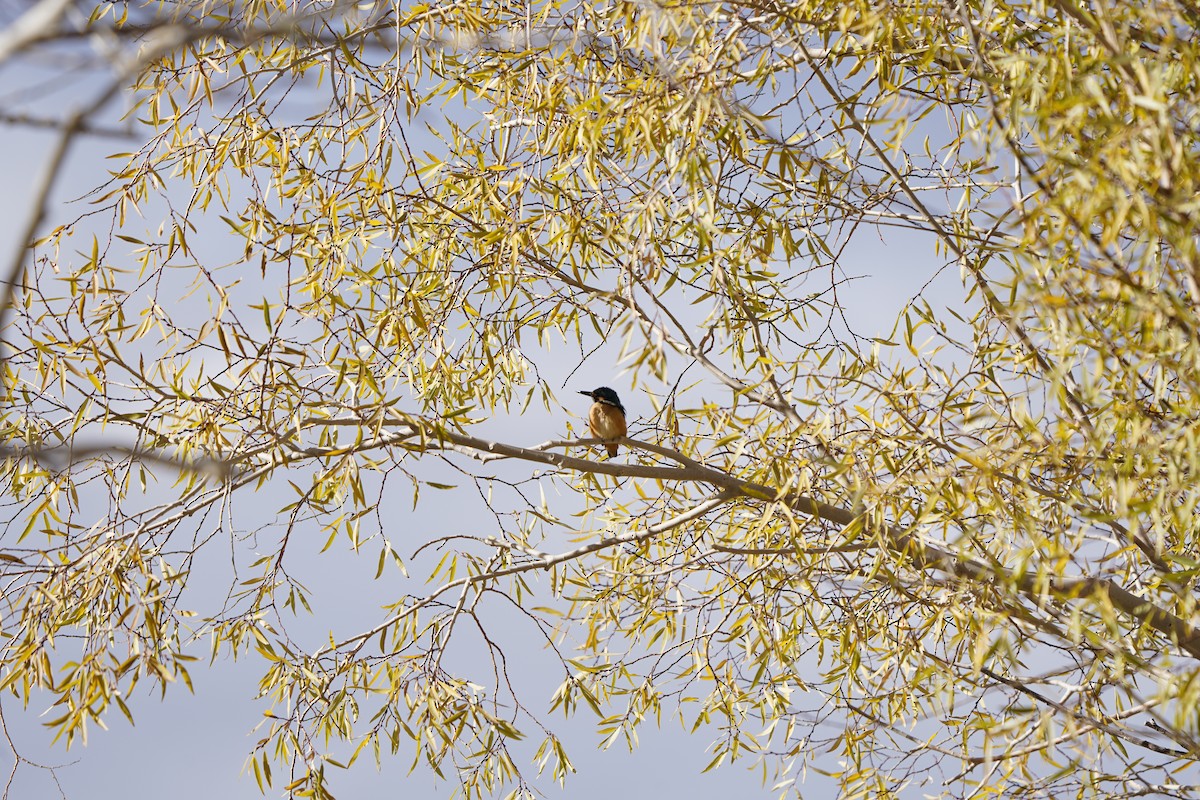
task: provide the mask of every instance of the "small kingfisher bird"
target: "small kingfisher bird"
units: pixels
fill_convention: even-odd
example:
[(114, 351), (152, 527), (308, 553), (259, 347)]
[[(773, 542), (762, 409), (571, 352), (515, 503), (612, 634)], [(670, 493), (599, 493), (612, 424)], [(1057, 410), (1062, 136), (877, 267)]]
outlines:
[[(594, 437), (605, 440), (618, 439), (626, 435), (627, 430), (625, 410), (616, 392), (608, 387), (600, 387), (592, 391), (579, 391), (580, 394), (591, 397), (593, 401), (588, 414), (589, 429)], [(610, 457), (617, 456), (618, 444), (605, 442), (605, 446)]]

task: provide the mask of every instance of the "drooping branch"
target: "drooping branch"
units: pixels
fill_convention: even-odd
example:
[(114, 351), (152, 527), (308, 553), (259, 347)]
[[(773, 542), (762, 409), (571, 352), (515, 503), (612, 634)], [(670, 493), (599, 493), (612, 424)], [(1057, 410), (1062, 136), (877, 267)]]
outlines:
[(1194, 755), (1185, 751), (1164, 747), (1143, 737), (1137, 737), (1105, 720), (1100, 720), (1078, 712), (1023, 684), (1005, 677), (986, 667), (982, 667), (981, 672), (988, 677), (1014, 690), (1026, 695), (1064, 715), (1075, 718), (1081, 725), (1103, 731), (1114, 738), (1127, 741), (1134, 745), (1167, 755), (1185, 758)]
[[(448, 450), (478, 458), (501, 457), (545, 464), (559, 469), (621, 477), (648, 478), (665, 481), (704, 483), (719, 489), (724, 500), (739, 497), (761, 502), (778, 502), (802, 514), (847, 528), (863, 521), (862, 512), (826, 503), (806, 494), (747, 481), (678, 454), (674, 456), (684, 466), (672, 467), (597, 461), (476, 437), (393, 411), (394, 419), (387, 424), (399, 427), (391, 441), (419, 451)], [(1035, 569), (1021, 572), (969, 558), (922, 539), (916, 533), (888, 524), (865, 526), (880, 537), (881, 544), (917, 569), (945, 574), (974, 583), (999, 583), (1014, 587), (1035, 605), (1049, 598), (1070, 602), (1088, 599), (1109, 604), (1130, 619), (1158, 631), (1191, 656), (1200, 660), (1200, 632), (1194, 625), (1106, 578), (1039, 575)], [(623, 438), (621, 444), (662, 454), (668, 447)], [(503, 574), (542, 567), (538, 562), (506, 568)], [(586, 553), (577, 552), (550, 557), (555, 564)], [(316, 418), (304, 421), (308, 425), (349, 423)], [(571, 444), (581, 444), (594, 440), (582, 440)]]

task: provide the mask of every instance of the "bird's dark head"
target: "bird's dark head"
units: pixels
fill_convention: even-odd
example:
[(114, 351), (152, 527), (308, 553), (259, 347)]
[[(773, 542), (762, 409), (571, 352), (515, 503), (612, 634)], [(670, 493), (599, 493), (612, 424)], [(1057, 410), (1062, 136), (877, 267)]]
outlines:
[(619, 409), (624, 413), (624, 409), (616, 392), (612, 389), (608, 387), (600, 387), (591, 391), (579, 391), (580, 394), (591, 397), (594, 401), (603, 403), (614, 406)]

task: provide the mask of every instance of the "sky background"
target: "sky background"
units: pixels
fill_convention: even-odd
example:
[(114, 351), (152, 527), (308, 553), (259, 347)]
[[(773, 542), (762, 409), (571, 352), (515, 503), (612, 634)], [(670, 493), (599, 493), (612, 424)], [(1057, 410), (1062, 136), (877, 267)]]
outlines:
[[(91, 729), (87, 747), (51, 747), (52, 734), (39, 723), (46, 704), (23, 710), (10, 695), (0, 699), (9, 734), (25, 759), (60, 766), (52, 773), (24, 765), (15, 772), (8, 797), (19, 800), (63, 795), (73, 800), (97, 797), (200, 799), (261, 797), (252, 776), (244, 768), (267, 702), (257, 699), (257, 681), (264, 664), (254, 656), (235, 663), (225, 654), (209, 667), (206, 642), (198, 642), (193, 652), (202, 659), (190, 668), (196, 694), (176, 685), (163, 700), (141, 687), (132, 701), (136, 726), (116, 713), (107, 717), (109, 731)], [(594, 798), (657, 798), (674, 796), (773, 797), (777, 794), (750, 760), (701, 774), (711, 757), (707, 745), (720, 732), (710, 727), (688, 736), (668, 710), (661, 730), (648, 723), (639, 730), (640, 746), (631, 754), (622, 742), (601, 753), (591, 717), (582, 711), (573, 721), (547, 715), (564, 740), (578, 772), (562, 791), (546, 778), (538, 785), (549, 797)], [(938, 270), (941, 261), (921, 238), (893, 230), (885, 240), (872, 234), (858, 236), (842, 260), (845, 274), (859, 278), (843, 287), (841, 296), (851, 328), (863, 336), (887, 336), (900, 309)], [(568, 409), (569, 417), (555, 418), (535, 402), (525, 416), (496, 421), (493, 437), (528, 446), (566, 434), (568, 420), (579, 432), (588, 401), (574, 392), (604, 384), (617, 388), (630, 414), (632, 428), (652, 406), (632, 391), (612, 346), (579, 363), (578, 352), (564, 346), (538, 361), (538, 373)], [(376, 549), (355, 556), (341, 541), (323, 555), (324, 535), (314, 536), (294, 568), (311, 589), (318, 617), (296, 625), (319, 638), (343, 621), (346, 631), (368, 626), (396, 590), (385, 581), (373, 581)], [(0, 254), (7, 258), (30, 211), (28, 200), (55, 134), (9, 123), (0, 126), (0, 166), (8, 190), (0, 195)], [(426, 531), (467, 531), (485, 536), (486, 512), (469, 485), (438, 499), (427, 496), (414, 512), (407, 498), (394, 498), (396, 513), (388, 515), (389, 535), (406, 558)], [(404, 748), (377, 771), (367, 758), (350, 771), (332, 773), (334, 791), (343, 798), (448, 797), (455, 788), (453, 781), (439, 781), (424, 767), (408, 775), (412, 752)], [(44, 62), (45, 73), (0, 71), (0, 112), (38, 98), (42, 110), (59, 110), (75, 101), (89, 85), (89, 73)], [(55, 195), (51, 223), (75, 217), (82, 207), (67, 204), (106, 179), (107, 154), (132, 147), (113, 139), (79, 138)], [(494, 624), (512, 627), (507, 650), (512, 668), (528, 686), (535, 711), (540, 687), (544, 710), (562, 674), (554, 672), (540, 643), (516, 620), (505, 620), (501, 611)], [(238, 501), (274, 510), (290, 500), (290, 489), (280, 481)], [(226, 590), (220, 547), (206, 552), (211, 584), (195, 586), (196, 593)], [(810, 771), (801, 790), (804, 796), (828, 797), (831, 783)], [(957, 273), (942, 271), (939, 283), (948, 299), (962, 289)], [(839, 759), (833, 754), (817, 759), (823, 769), (838, 770)], [(277, 772), (276, 788), (266, 794), (277, 797), (285, 781)]]

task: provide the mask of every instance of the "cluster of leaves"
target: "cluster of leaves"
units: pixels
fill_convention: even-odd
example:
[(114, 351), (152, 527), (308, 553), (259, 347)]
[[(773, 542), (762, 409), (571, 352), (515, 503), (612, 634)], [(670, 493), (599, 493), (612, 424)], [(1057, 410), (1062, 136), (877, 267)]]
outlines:
[[(50, 691), (61, 711), (53, 722), (70, 740), (142, 682), (186, 681), (191, 640), (263, 661), (262, 694), (273, 704), (253, 764), (261, 785), (285, 764), (289, 792), (326, 796), (328, 765), (405, 749), (476, 796), (529, 791), (527, 760), (565, 780), (572, 763), (540, 709), (594, 712), (604, 741), (636, 740), (638, 726), (669, 709), (690, 727), (717, 726), (713, 765), (748, 755), (765, 761), (785, 794), (820, 752), (836, 752), (845, 796), (902, 794), (1193, 794), (1176, 776), (1200, 754), (1195, 480), (1200, 383), (1196, 9), (1186, 1), (1152, 3), (583, 2), (299, 4), (210, 0), (137, 9), (101, 5), (79, 32), (149, 47), (127, 86), (141, 148), (120, 155), (87, 214), (59, 222), (35, 247), (6, 332), (4, 438), (10, 521), (3, 538), (2, 687), (26, 700)], [(618, 345), (631, 384), (654, 410), (637, 420), (627, 460), (597, 462), (575, 441), (494, 441), (496, 416), (563, 413), (547, 378), (562, 363), (611, 359)], [(292, 573), (298, 541), (318, 536), (367, 552), (393, 589), (383, 616), (336, 622), (352, 631), (310, 638), (294, 615), (310, 598)], [(852, 302), (866, 234), (920, 254), (879, 270), (902, 271), (910, 294), (891, 333), (863, 339)], [(389, 512), (400, 483), (421, 503), (449, 503), (444, 464), (479, 489), (490, 529), (479, 537), (398, 530)], [(534, 630), (563, 679), (552, 697), (532, 697), (511, 678), (498, 608)], [(229, 576), (192, 571), (221, 540), (236, 554), (229, 592), (209, 591)], [(270, 514), (241, 496), (291, 484), (295, 495)], [(470, 635), (483, 659), (457, 659), (449, 645)]]

